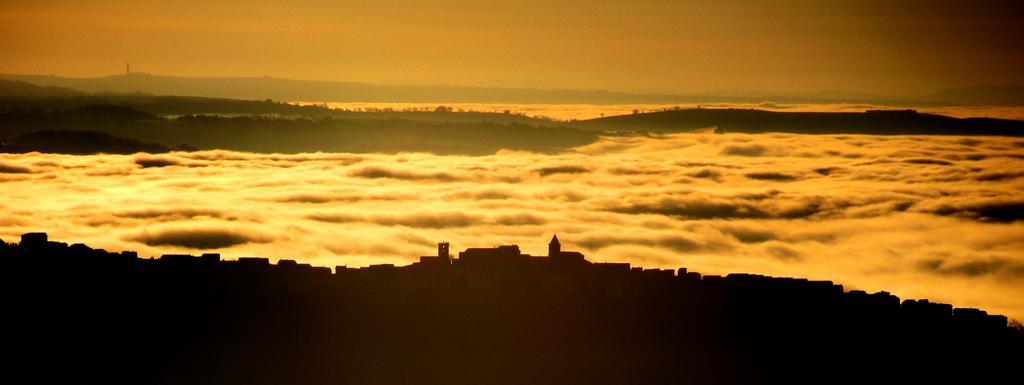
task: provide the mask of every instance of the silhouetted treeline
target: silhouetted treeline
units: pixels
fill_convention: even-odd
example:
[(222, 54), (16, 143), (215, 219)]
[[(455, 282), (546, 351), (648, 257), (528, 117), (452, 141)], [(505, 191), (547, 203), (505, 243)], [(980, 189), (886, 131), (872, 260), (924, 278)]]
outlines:
[(925, 301), (905, 301), (886, 293), (847, 292), (831, 282), (739, 274), (703, 277), (695, 272), (633, 268), (627, 264), (587, 262), (580, 253), (562, 252), (554, 240), (548, 257), (525, 256), (516, 246), (467, 250), (451, 258), (446, 244), (440, 244), (438, 253), (409, 266), (378, 265), (359, 269), (340, 267), (332, 270), (283, 260), (274, 265), (258, 257), (223, 262), (218, 255), (166, 255), (158, 259), (142, 259), (130, 252), (115, 253), (48, 241), (43, 233), (24, 235), (19, 245), (0, 244), (7, 370), (0, 374), (21, 383), (356, 384), (461, 384), (896, 383), (1012, 381), (1018, 374), (1023, 338), (1020, 330), (1007, 327), (1007, 318)]
[(939, 115), (919, 113), (912, 110), (881, 110), (861, 112), (781, 112), (747, 109), (698, 109), (673, 110), (607, 117), (577, 122), (572, 126), (583, 129), (602, 131), (644, 131), (668, 133), (675, 132), (686, 132), (701, 128), (716, 127), (722, 133), (767, 133), (772, 132), (806, 134), (859, 134), (882, 135), (983, 135), (1024, 136), (1024, 121), (988, 118), (957, 118)]

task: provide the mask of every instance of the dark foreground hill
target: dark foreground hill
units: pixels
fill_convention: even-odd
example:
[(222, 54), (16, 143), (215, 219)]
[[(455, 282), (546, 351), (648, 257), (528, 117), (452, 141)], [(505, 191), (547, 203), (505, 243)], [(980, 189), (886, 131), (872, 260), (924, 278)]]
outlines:
[(886, 293), (845, 292), (832, 282), (744, 275), (704, 276), (692, 272), (632, 268), (627, 264), (587, 262), (580, 253), (562, 251), (554, 240), (547, 258), (521, 254), (516, 246), (465, 250), (457, 259), (449, 257), (446, 244), (439, 244), (438, 254), (406, 267), (322, 268), (282, 260), (274, 266), (260, 257), (221, 262), (218, 255), (166, 255), (158, 259), (141, 259), (131, 252), (114, 253), (47, 241), (44, 234), (26, 234), (19, 245), (0, 244), (6, 356), (1, 374), (10, 383), (315, 384), (450, 384), (899, 383), (1012, 381), (1019, 373), (1023, 333), (1007, 326), (1007, 318), (925, 301), (901, 300)]

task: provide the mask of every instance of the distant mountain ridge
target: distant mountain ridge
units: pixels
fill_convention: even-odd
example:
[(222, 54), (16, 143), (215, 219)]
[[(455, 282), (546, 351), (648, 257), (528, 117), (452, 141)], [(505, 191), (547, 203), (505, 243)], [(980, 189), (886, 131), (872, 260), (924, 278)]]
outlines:
[(1024, 86), (977, 85), (975, 86), (955, 88), (941, 91), (931, 95), (926, 96), (924, 99), (937, 103), (943, 103), (969, 105), (1014, 106), (1024, 106)]
[(28, 97), (44, 97), (67, 96), (74, 96), (85, 95), (85, 92), (73, 90), (69, 88), (53, 86), (43, 86), (20, 80), (14, 80), (0, 79), (0, 97), (17, 97), (21, 98)]
[[(421, 152), (474, 155), (492, 154), (502, 149), (541, 152), (557, 152), (592, 143), (604, 135), (636, 135), (695, 132), (736, 133), (852, 134), (881, 135), (971, 135), (1024, 136), (1024, 121), (986, 118), (958, 118), (917, 112), (913, 110), (878, 110), (863, 112), (778, 112), (748, 109), (677, 109), (565, 122), (531, 118), (512, 113), (456, 112), (442, 108), (413, 111), (349, 111), (313, 106), (297, 106), (275, 102), (185, 97), (119, 94), (34, 98), (0, 97), (0, 142), (6, 143), (5, 152), (106, 153), (163, 152), (169, 149), (221, 149), (239, 151), (291, 153), (320, 151), (365, 153), (378, 152)], [(106, 134), (110, 137), (70, 135), (82, 131)], [(47, 134), (23, 136), (42, 131)]]
[(670, 103), (684, 97), (669, 95), (635, 94), (598, 90), (552, 90), (490, 87), (387, 85), (379, 85), (357, 82), (296, 80), (267, 77), (192, 78), (186, 77), (160, 76), (141, 73), (95, 78), (72, 78), (37, 75), (0, 75), (0, 79), (16, 80), (44, 86), (64, 87), (86, 92), (101, 93), (148, 93), (156, 95), (194, 96), (258, 100), (356, 102), (495, 102), (528, 103)]
[(26, 153), (31, 152), (73, 154), (77, 155), (102, 154), (164, 153), (177, 150), (186, 151), (193, 151), (197, 149), (186, 146), (181, 146), (174, 148), (153, 143), (146, 143), (135, 140), (117, 137), (105, 133), (93, 131), (59, 130), (42, 130), (23, 134), (15, 137), (11, 143), (0, 143), (0, 153)]
[(596, 104), (741, 103), (756, 103), (768, 101), (780, 103), (867, 103), (896, 106), (953, 105), (1024, 105), (1024, 87), (991, 87), (983, 86), (943, 91), (932, 95), (909, 97), (889, 97), (835, 90), (792, 94), (776, 94), (757, 92), (738, 92), (731, 94), (678, 94), (634, 93), (599, 90), (544, 89), (460, 86), (379, 85), (360, 82), (297, 80), (268, 77), (215, 77), (205, 78), (162, 76), (143, 73), (132, 73), (94, 78), (77, 78), (41, 75), (0, 74), (0, 79), (19, 81), (46, 87), (62, 87), (80, 92), (99, 93), (146, 93), (156, 95), (169, 95), (258, 100), (343, 102), (405, 102), (454, 103), (458, 102), (503, 103)]

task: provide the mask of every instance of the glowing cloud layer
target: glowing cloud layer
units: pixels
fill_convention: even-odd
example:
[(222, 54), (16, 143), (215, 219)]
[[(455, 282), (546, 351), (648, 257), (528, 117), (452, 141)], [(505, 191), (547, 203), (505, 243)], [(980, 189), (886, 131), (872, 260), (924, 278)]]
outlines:
[(229, 258), (251, 255), (295, 259), (323, 266), (413, 262), (419, 255), (433, 254), (435, 241), (451, 241), (454, 249), (516, 243), (532, 254), (543, 254), (550, 233), (558, 233), (567, 249), (583, 250), (591, 260), (625, 261), (648, 267), (685, 267), (706, 273), (748, 272), (835, 280), (851, 288), (890, 291), (903, 297), (924, 297), (1024, 318), (1024, 139), (900, 136), (704, 135), (686, 134), (661, 137), (610, 137), (566, 153), (551, 155), (511, 152), (479, 157), (420, 154), (255, 154), (220, 151), (124, 156), (76, 156), (45, 154), (0, 155), (0, 237), (9, 242), (28, 231), (47, 231), (56, 240), (79, 241), (112, 250), (136, 250), (146, 257), (175, 252), (217, 251)]

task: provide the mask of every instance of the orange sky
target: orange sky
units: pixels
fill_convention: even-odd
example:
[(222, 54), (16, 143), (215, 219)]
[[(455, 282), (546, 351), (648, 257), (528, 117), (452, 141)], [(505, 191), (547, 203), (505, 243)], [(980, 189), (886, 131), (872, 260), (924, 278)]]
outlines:
[(304, 79), (349, 80), (378, 83), (483, 85), (530, 87), (600, 88), (631, 91), (699, 92), (730, 90), (797, 92), (836, 89), (884, 94), (915, 95), (949, 87), (983, 83), (1024, 84), (1024, 53), (1020, 48), (1020, 36), (1024, 36), (1024, 7), (1018, 2), (971, 2), (963, 6), (943, 1), (797, 1), (765, 2), (705, 1), (504, 1), (499, 3), (432, 1), (351, 2), (339, 1), (182, 1), (3, 0), (0, 15), (0, 72), (93, 76), (121, 73), (126, 59), (140, 72), (187, 76), (272, 76)]

